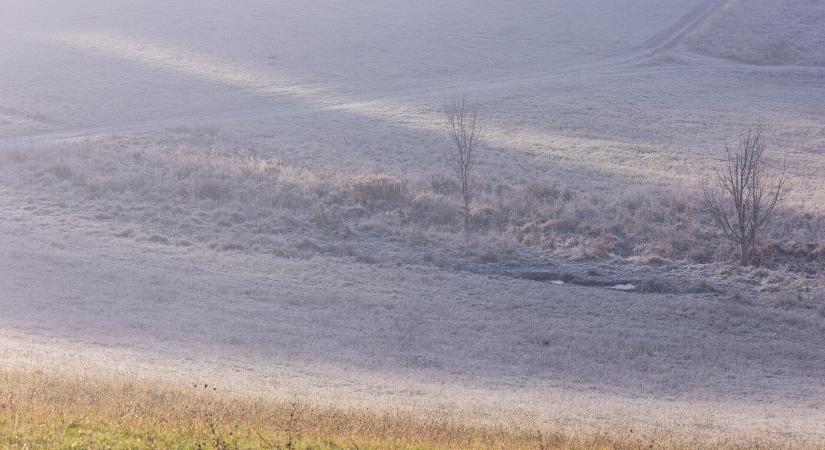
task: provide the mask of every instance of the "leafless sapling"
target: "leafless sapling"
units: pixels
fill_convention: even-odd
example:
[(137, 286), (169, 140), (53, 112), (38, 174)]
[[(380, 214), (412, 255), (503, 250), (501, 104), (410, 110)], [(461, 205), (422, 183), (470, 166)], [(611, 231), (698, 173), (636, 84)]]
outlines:
[(456, 176), (463, 202), (464, 229), (465, 235), (469, 233), (470, 223), (470, 209), (473, 198), (476, 179), (476, 151), (482, 136), (482, 131), (478, 116), (478, 109), (468, 104), (465, 98), (453, 98), (445, 111), (445, 121), (448, 133), (453, 144), (450, 148), (448, 163)]
[(781, 202), (786, 189), (787, 176), (784, 167), (771, 166), (764, 156), (765, 146), (763, 126), (757, 126), (741, 134), (738, 146), (733, 149), (725, 145), (726, 160), (722, 168), (716, 169), (713, 175), (707, 179), (703, 186), (703, 208), (726, 237), (738, 246), (740, 265), (746, 265), (753, 261), (760, 232), (773, 215)]

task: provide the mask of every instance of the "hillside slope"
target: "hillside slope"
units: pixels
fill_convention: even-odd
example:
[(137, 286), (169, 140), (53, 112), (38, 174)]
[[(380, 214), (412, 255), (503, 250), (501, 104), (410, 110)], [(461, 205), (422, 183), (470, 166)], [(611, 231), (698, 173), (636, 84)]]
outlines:
[(691, 50), (714, 56), (732, 59), (753, 64), (768, 65), (799, 65), (812, 66), (825, 65), (825, 0), (788, 0), (784, 1), (762, 0), (734, 0), (689, 35), (685, 41), (686, 46)]

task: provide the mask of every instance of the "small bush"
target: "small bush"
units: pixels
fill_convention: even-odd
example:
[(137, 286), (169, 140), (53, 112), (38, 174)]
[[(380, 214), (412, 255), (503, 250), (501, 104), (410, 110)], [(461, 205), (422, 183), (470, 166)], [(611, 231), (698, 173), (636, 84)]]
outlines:
[(554, 187), (541, 183), (537, 183), (533, 182), (533, 183), (528, 184), (525, 190), (528, 196), (538, 200), (549, 202), (558, 199), (562, 194), (560, 190)]
[(65, 164), (54, 164), (46, 170), (60, 180), (66, 180), (74, 176), (74, 172), (72, 168)]
[(351, 194), (354, 201), (368, 208), (390, 207), (400, 205), (404, 197), (404, 184), (399, 178), (382, 175), (368, 175), (354, 178), (351, 184)]
[(454, 179), (442, 174), (435, 174), (428, 177), (428, 182), (430, 190), (434, 193), (446, 196), (454, 195), (459, 189), (458, 183)]
[(227, 198), (231, 191), (231, 187), (217, 180), (206, 179), (196, 184), (195, 191), (195, 197), (202, 200), (206, 199), (214, 201), (220, 201)]
[(488, 207), (482, 207), (478, 208), (474, 208), (471, 212), (470, 220), (474, 228), (479, 229), (486, 229), (495, 224), (498, 218), (496, 211), (492, 208)]
[(457, 223), (459, 218), (459, 210), (456, 205), (449, 202), (445, 197), (439, 196), (419, 195), (413, 200), (409, 215), (412, 222), (420, 225), (431, 226), (440, 226), (453, 225)]
[(802, 308), (808, 308), (812, 306), (800, 292), (781, 292), (775, 297), (774, 302), (775, 306), (785, 309)]

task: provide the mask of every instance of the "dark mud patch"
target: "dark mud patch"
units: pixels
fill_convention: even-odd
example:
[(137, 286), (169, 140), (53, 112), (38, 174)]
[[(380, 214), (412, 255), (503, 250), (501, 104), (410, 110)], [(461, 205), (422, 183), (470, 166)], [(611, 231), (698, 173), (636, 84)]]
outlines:
[(598, 276), (592, 271), (582, 273), (559, 271), (510, 271), (501, 274), (508, 277), (519, 279), (557, 284), (569, 284), (578, 286), (604, 288), (629, 292), (669, 294), (723, 294), (725, 290), (716, 285), (705, 280), (699, 280), (682, 277), (674, 277), (670, 278), (661, 276), (633, 277)]

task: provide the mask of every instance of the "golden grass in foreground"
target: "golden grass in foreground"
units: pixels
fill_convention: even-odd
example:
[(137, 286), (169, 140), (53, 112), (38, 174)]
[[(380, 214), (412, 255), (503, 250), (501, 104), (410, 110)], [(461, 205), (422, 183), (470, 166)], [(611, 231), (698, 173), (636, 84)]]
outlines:
[[(630, 432), (559, 432), (531, 430), (499, 426), (480, 426), (463, 424), (442, 413), (428, 416), (419, 416), (402, 413), (380, 413), (312, 406), (296, 403), (248, 399), (226, 395), (203, 383), (189, 388), (159, 386), (152, 382), (136, 383), (67, 378), (44, 374), (0, 371), (0, 448), (140, 448), (217, 449), (251, 448), (318, 449), (343, 448), (375, 449), (486, 448), (561, 448), (578, 449), (609, 448), (699, 448), (703, 443), (663, 435), (654, 442), (636, 437)], [(780, 444), (763, 441), (727, 442), (726, 447), (787, 447), (788, 443)]]

